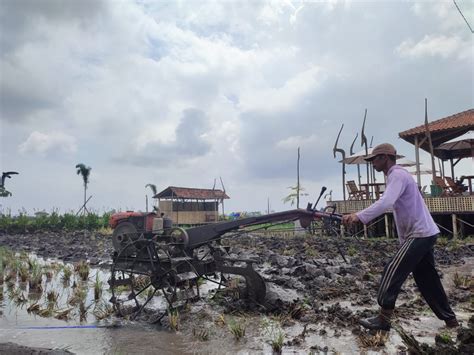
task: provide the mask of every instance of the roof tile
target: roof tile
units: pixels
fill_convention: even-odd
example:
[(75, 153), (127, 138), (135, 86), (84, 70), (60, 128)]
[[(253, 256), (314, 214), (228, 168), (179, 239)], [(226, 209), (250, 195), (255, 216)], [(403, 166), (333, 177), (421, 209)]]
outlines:
[[(474, 109), (470, 109), (441, 119), (435, 121), (429, 122), (428, 125), (430, 132), (434, 132), (452, 129), (467, 127), (471, 127), (471, 129), (474, 129)], [(425, 132), (425, 126), (424, 124), (399, 133), (400, 138), (405, 138), (411, 136), (421, 134)]]
[(154, 198), (172, 198), (197, 199), (207, 200), (208, 199), (229, 199), (229, 197), (224, 191), (217, 189), (204, 189), (194, 188), (178, 187), (170, 186), (154, 196)]

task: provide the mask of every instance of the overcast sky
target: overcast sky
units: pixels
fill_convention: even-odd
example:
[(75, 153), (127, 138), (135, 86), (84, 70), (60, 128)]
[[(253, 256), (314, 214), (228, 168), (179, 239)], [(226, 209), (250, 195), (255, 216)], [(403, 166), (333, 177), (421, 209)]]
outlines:
[[(155, 184), (159, 192), (169, 186), (209, 188), (221, 177), (230, 198), (225, 205), (226, 211), (265, 211), (269, 197), (272, 210), (291, 209), (281, 201), (296, 183), (297, 147), (301, 148), (301, 184), (310, 195), (302, 202), (314, 201), (323, 185), (333, 192), (333, 199), (342, 198), (340, 155), (334, 160), (332, 149), (340, 127), (344, 125), (339, 144), (348, 152), (356, 133), (360, 133), (365, 109), (368, 109), (366, 134), (375, 144), (387, 141), (395, 145), (399, 152), (414, 160), (414, 147), (398, 138), (398, 132), (423, 124), (424, 118), (424, 99), (428, 98), (429, 120), (435, 120), (473, 107), (473, 35), (452, 1), (327, 1), (313, 2), (291, 1), (124, 1), (0, 0), (0, 170), (20, 172), (4, 185), (14, 195), (0, 200), (0, 209), (14, 213), (24, 207), (29, 213), (56, 208), (62, 212), (79, 209), (83, 196), (82, 178), (76, 174), (75, 165), (79, 163), (92, 167), (88, 192), (93, 196), (89, 207), (100, 212), (109, 209), (145, 209), (145, 184)], [(468, 22), (474, 27), (474, 8), (472, 0), (456, 0)], [(473, 173), (472, 161), (468, 159), (457, 166), (456, 174)], [(348, 179), (356, 179), (356, 168), (347, 167)], [(422, 151), (421, 159), (427, 163), (430, 157)], [(355, 151), (362, 149), (359, 140), (355, 144)]]

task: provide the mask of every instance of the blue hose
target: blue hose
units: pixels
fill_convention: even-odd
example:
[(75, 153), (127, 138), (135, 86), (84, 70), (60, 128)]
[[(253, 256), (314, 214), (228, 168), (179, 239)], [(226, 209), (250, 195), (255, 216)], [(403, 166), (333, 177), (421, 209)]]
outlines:
[(44, 329), (85, 329), (106, 328), (113, 328), (118, 326), (112, 325), (74, 325), (72, 326), (40, 326), (20, 327), (16, 329), (20, 329), (39, 330)]

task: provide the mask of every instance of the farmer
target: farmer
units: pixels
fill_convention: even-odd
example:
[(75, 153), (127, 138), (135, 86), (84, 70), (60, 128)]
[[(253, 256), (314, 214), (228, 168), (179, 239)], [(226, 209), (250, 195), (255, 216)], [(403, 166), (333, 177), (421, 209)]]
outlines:
[(411, 272), (423, 297), (438, 318), (445, 321), (447, 327), (457, 327), (459, 324), (454, 313), (451, 308), (435, 267), (433, 248), (440, 232), (428, 210), (413, 178), (407, 171), (396, 164), (396, 150), (391, 144), (385, 143), (375, 147), (372, 152), (364, 160), (372, 162), (374, 169), (379, 172), (383, 171), (387, 178), (386, 190), (380, 199), (364, 210), (348, 215), (343, 216), (343, 223), (349, 225), (360, 221), (365, 224), (386, 212), (389, 209), (393, 209), (393, 213), (401, 246), (395, 255), (385, 267), (379, 287), (377, 301), (381, 308), (379, 313), (376, 317), (360, 320), (360, 324), (366, 328), (376, 330), (390, 330), (391, 325), (390, 321), (395, 307), (396, 300), (402, 285)]

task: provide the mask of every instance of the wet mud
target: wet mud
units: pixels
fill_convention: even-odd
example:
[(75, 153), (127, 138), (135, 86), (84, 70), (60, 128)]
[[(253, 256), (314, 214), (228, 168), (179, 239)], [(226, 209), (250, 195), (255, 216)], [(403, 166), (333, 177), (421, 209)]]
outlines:
[[(452, 306), (463, 326), (454, 330), (446, 329), (443, 322), (436, 318), (420, 295), (411, 276), (405, 283), (397, 301), (394, 324), (396, 329), (387, 334), (369, 333), (359, 326), (358, 319), (375, 315), (377, 310), (376, 295), (383, 267), (399, 247), (396, 239), (339, 239), (310, 236), (287, 236), (255, 234), (222, 240), (222, 245), (228, 246), (231, 257), (259, 260), (253, 267), (266, 279), (267, 296), (264, 304), (257, 304), (239, 298), (239, 292), (231, 289), (216, 293), (211, 292), (179, 312), (178, 324), (169, 324), (172, 320), (165, 316), (160, 326), (164, 329), (174, 328), (180, 339), (180, 352), (186, 353), (291, 352), (315, 353), (372, 351), (389, 353), (421, 349), (427, 353), (472, 353), (474, 345), (473, 298), (474, 243), (439, 240), (435, 250), (437, 266)], [(0, 244), (16, 251), (33, 252), (39, 256), (59, 259), (66, 262), (89, 260), (91, 265), (108, 264), (113, 250), (110, 237), (99, 233), (77, 232), (73, 233), (45, 233), (10, 235), (0, 235)], [(146, 313), (142, 321), (146, 322)]]

